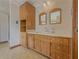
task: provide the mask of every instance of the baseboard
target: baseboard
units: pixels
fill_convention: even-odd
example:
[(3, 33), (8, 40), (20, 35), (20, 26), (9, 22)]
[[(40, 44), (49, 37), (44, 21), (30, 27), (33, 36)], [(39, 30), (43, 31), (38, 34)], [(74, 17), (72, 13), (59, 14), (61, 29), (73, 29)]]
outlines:
[(4, 42), (0, 42), (0, 44), (7, 43), (9, 42), (7, 41), (2, 41)]
[(22, 45), (20, 44), (16, 45), (13, 46), (9, 48), (12, 49), (13, 49)]

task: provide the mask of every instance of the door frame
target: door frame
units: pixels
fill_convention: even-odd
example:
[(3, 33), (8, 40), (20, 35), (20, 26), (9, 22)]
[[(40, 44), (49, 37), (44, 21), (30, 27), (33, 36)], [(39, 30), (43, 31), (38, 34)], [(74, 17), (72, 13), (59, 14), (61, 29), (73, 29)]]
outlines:
[(73, 12), (72, 25), (72, 32), (73, 30), (72, 35), (73, 35), (72, 38), (72, 59), (78, 59), (78, 31), (77, 33), (78, 29), (78, 0), (73, 0)]

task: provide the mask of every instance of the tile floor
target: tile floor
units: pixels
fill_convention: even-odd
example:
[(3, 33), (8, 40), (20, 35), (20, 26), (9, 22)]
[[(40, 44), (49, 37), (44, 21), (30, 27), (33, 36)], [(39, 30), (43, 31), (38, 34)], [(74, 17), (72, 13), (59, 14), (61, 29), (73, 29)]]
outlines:
[(4, 43), (6, 44), (0, 44), (0, 59), (49, 59), (31, 50), (21, 47), (21, 46), (13, 49), (9, 49), (8, 43)]

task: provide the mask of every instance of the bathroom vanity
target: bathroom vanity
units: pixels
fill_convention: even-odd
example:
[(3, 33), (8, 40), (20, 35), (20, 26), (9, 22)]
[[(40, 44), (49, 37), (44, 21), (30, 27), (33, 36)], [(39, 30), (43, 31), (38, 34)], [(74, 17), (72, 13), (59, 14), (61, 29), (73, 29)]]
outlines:
[(71, 57), (71, 38), (69, 37), (53, 36), (52, 34), (48, 34), (33, 32), (28, 32), (28, 48), (33, 50), (41, 54), (50, 58), (51, 59), (70, 59)]

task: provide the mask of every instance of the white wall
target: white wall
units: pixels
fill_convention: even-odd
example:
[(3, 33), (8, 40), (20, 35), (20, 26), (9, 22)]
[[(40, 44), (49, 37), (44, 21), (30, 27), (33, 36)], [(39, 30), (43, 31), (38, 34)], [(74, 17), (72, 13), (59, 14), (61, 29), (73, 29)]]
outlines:
[(9, 30), (8, 32), (9, 28), (8, 27), (9, 23), (8, 25), (9, 17), (8, 19), (9, 13), (9, 0), (0, 0), (0, 42), (7, 41), (9, 40), (9, 35), (8, 37), (9, 34)]
[(0, 12), (7, 13), (9, 14), (9, 0), (0, 0)]
[[(13, 2), (11, 0), (10, 11), (10, 44), (11, 48), (12, 46), (20, 44), (20, 32), (19, 27), (20, 29), (19, 24), (19, 6)], [(16, 24), (16, 21), (18, 21), (18, 24)]]
[[(0, 13), (4, 13), (8, 15), (10, 17), (9, 21), (10, 21), (9, 27), (10, 26), (9, 28), (10, 32), (9, 33), (10, 37), (9, 35), (10, 39), (10, 42), (9, 40), (10, 46), (11, 47), (15, 45), (20, 44), (19, 41), (20, 37), (19, 39), (20, 35), (19, 27), (20, 29), (19, 24), (16, 24), (16, 21), (19, 21), (19, 7), (16, 1), (17, 0), (0, 0)], [(10, 3), (9, 4), (9, 2), (10, 2)], [(9, 9), (9, 7), (10, 7), (10, 8)]]
[[(46, 31), (47, 29), (51, 31), (54, 31), (54, 33), (52, 34), (56, 35), (68, 37), (72, 37), (72, 16), (71, 12), (72, 4), (72, 0), (60, 0), (62, 1), (58, 0), (52, 0), (51, 3), (51, 5), (47, 7), (48, 8), (46, 9), (44, 6), (43, 8), (43, 2), (40, 4), (36, 6), (36, 31), (38, 32), (42, 32), (42, 33)], [(56, 24), (50, 25), (49, 22), (49, 12), (50, 11), (46, 10), (49, 8), (49, 10), (52, 8), (61, 8), (62, 10), (62, 19), (60, 20), (62, 20), (61, 24)], [(39, 25), (39, 14), (44, 11), (45, 11), (46, 11), (47, 15), (48, 13), (47, 17), (48, 15), (47, 20), (47, 25)], [(54, 2), (54, 6), (53, 4)]]
[(0, 13), (4, 13), (8, 15), (9, 15), (9, 9), (7, 9), (0, 7)]
[(8, 26), (9, 24), (8, 23), (9, 17), (8, 19), (8, 14), (4, 13), (5, 12), (0, 12), (0, 42), (8, 41), (9, 39), (9, 35), (8, 37), (9, 33), (8, 28), (9, 30)]

